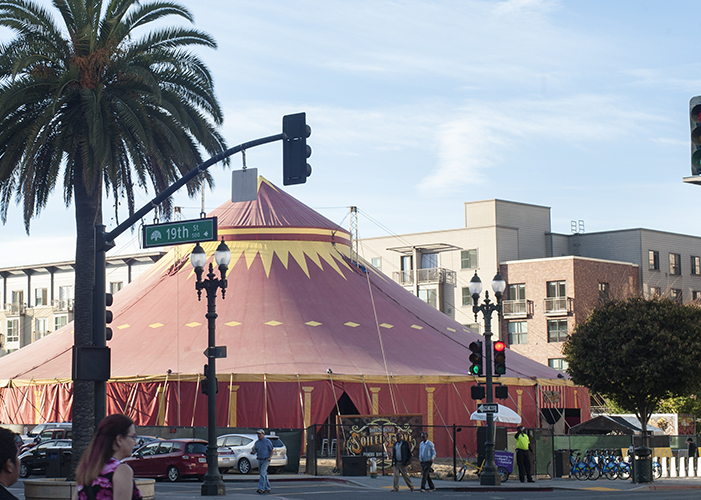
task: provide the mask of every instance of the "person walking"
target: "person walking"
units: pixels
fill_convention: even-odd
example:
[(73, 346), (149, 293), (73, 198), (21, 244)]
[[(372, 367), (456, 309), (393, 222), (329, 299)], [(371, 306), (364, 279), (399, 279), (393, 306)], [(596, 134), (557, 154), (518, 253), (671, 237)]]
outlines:
[(102, 419), (94, 436), (86, 451), (82, 455), (76, 471), (76, 481), (78, 485), (78, 500), (100, 499), (105, 500), (140, 500), (142, 495), (135, 483), (133, 471), (130, 466), (120, 461), (130, 456), (136, 443), (136, 431), (132, 419), (122, 414), (113, 414)]
[(699, 456), (698, 452), (698, 448), (691, 437), (687, 437), (686, 441), (688, 448), (688, 459), (692, 466), (693, 470), (696, 470), (697, 460), (698, 456)]
[(420, 444), (419, 455), (420, 464), (422, 469), (422, 476), (420, 490), (421, 492), (425, 492), (426, 483), (428, 483), (429, 491), (435, 491), (435, 487), (430, 475), (431, 467), (436, 456), (434, 444), (428, 439), (428, 433), (424, 431), (420, 434), (422, 440)]
[(17, 482), (21, 465), (18, 456), (18, 449), (15, 438), (17, 434), (5, 428), (0, 428), (0, 500), (18, 500), (18, 498), (10, 492), (8, 488)]
[(411, 451), (408, 443), (404, 438), (403, 432), (399, 432), (397, 435), (397, 441), (393, 447), (393, 454), (392, 463), (394, 467), (393, 488), (391, 491), (395, 492), (398, 491), (399, 480), (400, 473), (412, 493), (415, 489), (407, 472), (407, 467), (411, 461)]
[(271, 489), (267, 473), (270, 463), (273, 446), (272, 442), (267, 438), (265, 437), (265, 433), (261, 428), (257, 432), (258, 439), (254, 442), (253, 453), (257, 456), (259, 471), (259, 479), (257, 492), (258, 494), (269, 493)]
[(517, 463), (519, 470), (519, 476), (520, 482), (525, 482), (526, 476), (529, 483), (535, 482), (534, 481), (531, 474), (530, 451), (530, 441), (528, 435), (525, 433), (523, 425), (519, 425), (515, 436), (517, 452)]

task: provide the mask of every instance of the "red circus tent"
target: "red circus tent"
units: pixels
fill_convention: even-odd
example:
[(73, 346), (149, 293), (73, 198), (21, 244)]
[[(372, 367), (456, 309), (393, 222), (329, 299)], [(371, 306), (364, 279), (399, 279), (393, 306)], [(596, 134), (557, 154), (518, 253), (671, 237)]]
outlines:
[[(257, 201), (224, 204), (208, 215), (218, 217), (219, 232), (232, 251), (226, 296), (217, 298), (217, 345), (227, 347), (228, 357), (217, 360), (218, 396), (218, 426), (227, 427), (303, 428), (327, 421), (342, 397), (350, 401), (359, 414), (421, 414), (426, 425), (466, 423), (476, 406), (469, 393), (477, 379), (467, 373), (470, 342), (482, 337), (425, 303), (370, 266), (351, 262), (349, 233), (260, 177)], [(175, 246), (149, 270), (117, 294), (113, 306), (112, 377), (108, 383), (108, 413), (123, 412), (133, 417), (138, 425), (207, 426), (207, 399), (200, 392), (207, 340), (206, 300), (197, 301), (194, 271), (188, 260), (193, 244)], [(72, 397), (71, 370), (72, 326), (65, 328), (0, 359), (0, 418), (3, 422), (28, 424), (70, 419)], [(502, 402), (521, 415), (525, 426), (538, 428), (542, 409), (579, 409), (582, 421), (589, 418), (588, 392), (559, 372), (512, 352), (507, 353), (507, 373), (500, 381), (510, 386), (509, 399)], [(202, 244), (211, 262), (218, 242)]]

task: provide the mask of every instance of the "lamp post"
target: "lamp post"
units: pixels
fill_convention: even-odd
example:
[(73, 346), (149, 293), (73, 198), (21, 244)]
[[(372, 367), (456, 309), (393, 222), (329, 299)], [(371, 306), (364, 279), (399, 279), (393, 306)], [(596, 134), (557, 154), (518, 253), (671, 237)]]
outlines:
[(225, 486), (218, 467), (218, 456), (216, 442), (216, 395), (217, 391), (216, 368), (215, 362), (217, 351), (215, 339), (216, 329), (216, 293), (219, 287), (224, 299), (227, 286), (226, 275), (231, 258), (231, 253), (223, 238), (215, 253), (215, 260), (218, 266), (221, 278), (215, 276), (212, 263), (210, 262), (206, 279), (202, 279), (207, 256), (203, 248), (197, 243), (190, 257), (197, 279), (195, 288), (198, 294), (198, 300), (201, 300), (202, 289), (206, 290), (207, 300), (208, 338), (206, 383), (208, 403), (208, 433), (207, 460), (208, 468), (201, 489), (201, 496), (225, 495)]
[[(496, 310), (501, 317), (502, 306), (502, 295), (507, 284), (498, 271), (491, 283), (497, 303), (490, 302), (488, 291), (485, 291), (485, 298), (482, 305), (478, 305), (479, 298), (482, 290), (482, 283), (476, 272), (469, 284), (470, 293), (473, 299), (473, 311), (477, 322), (478, 312), (482, 312), (484, 318), (485, 328), (484, 336), (485, 340), (486, 382), (486, 390), (487, 404), (493, 403), (492, 341), (491, 321), (492, 313)], [(495, 431), (493, 413), (486, 413), (487, 433), (485, 447), (485, 464), (480, 479), (480, 485), (500, 485), (501, 479), (495, 461)]]

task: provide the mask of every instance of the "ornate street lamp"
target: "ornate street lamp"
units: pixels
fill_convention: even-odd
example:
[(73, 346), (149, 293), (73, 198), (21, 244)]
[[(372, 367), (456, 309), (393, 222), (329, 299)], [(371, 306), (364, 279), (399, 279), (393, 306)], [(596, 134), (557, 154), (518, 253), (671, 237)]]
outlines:
[(212, 263), (210, 262), (206, 279), (202, 279), (207, 256), (203, 248), (197, 243), (191, 254), (190, 259), (197, 277), (196, 288), (198, 295), (198, 300), (201, 300), (202, 289), (206, 290), (207, 300), (208, 340), (206, 375), (206, 386), (208, 402), (208, 435), (207, 458), (208, 469), (201, 488), (201, 496), (225, 495), (225, 486), (218, 467), (218, 457), (216, 441), (216, 395), (217, 391), (216, 368), (215, 362), (217, 351), (215, 339), (216, 329), (216, 291), (220, 288), (224, 299), (227, 286), (226, 275), (231, 258), (231, 253), (223, 238), (215, 253), (215, 260), (218, 266), (221, 278), (215, 276)]
[[(493, 404), (492, 340), (491, 322), (492, 312), (497, 311), (501, 317), (502, 310), (502, 295), (506, 287), (506, 283), (498, 271), (491, 283), (496, 299), (496, 305), (490, 301), (488, 291), (485, 291), (485, 298), (482, 305), (478, 305), (479, 299), (482, 289), (482, 283), (476, 272), (469, 284), (469, 290), (473, 300), (473, 311), (477, 322), (478, 312), (482, 312), (484, 318), (485, 328), (484, 336), (485, 340), (486, 382), (486, 390), (487, 404)], [(487, 433), (485, 447), (485, 464), (480, 479), (480, 485), (500, 485), (501, 479), (495, 461), (495, 431), (493, 413), (486, 413)]]

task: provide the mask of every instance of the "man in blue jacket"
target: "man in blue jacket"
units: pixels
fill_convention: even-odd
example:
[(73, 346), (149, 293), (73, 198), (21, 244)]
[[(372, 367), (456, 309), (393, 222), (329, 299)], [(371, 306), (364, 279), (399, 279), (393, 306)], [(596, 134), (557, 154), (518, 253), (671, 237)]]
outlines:
[(267, 437), (266, 439), (263, 429), (258, 429), (257, 434), (258, 439), (254, 443), (253, 452), (257, 457), (260, 477), (259, 478), (257, 494), (269, 493), (271, 489), (268, 477), (267, 471), (270, 463), (273, 446), (272, 442)]

